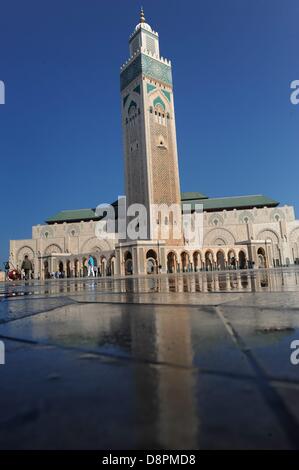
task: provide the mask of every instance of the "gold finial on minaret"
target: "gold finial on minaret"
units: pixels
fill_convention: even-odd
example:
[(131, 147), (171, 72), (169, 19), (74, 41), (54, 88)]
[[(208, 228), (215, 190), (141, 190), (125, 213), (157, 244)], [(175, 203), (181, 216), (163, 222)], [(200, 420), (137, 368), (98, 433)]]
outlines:
[(141, 7), (140, 18), (140, 23), (144, 23), (146, 22), (145, 19), (143, 7)]

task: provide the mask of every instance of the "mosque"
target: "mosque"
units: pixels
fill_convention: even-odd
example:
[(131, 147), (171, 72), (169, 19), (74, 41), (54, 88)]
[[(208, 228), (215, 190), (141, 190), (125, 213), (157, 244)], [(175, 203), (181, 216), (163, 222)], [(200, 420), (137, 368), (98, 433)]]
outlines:
[[(20, 267), (26, 254), (32, 262), (35, 278), (45, 279), (55, 272), (61, 272), (66, 277), (79, 277), (87, 275), (87, 257), (92, 253), (99, 275), (104, 276), (135, 274), (165, 273), (254, 268), (269, 268), (286, 265), (299, 264), (299, 224), (292, 206), (280, 206), (279, 202), (263, 195), (248, 195), (236, 197), (211, 198), (199, 192), (180, 192), (171, 62), (160, 55), (159, 36), (146, 21), (142, 9), (139, 22), (129, 39), (130, 57), (122, 67), (120, 76), (125, 178), (125, 189), (127, 204), (142, 203), (151, 215), (150, 209), (152, 204), (180, 205), (188, 204), (192, 207), (199, 203), (203, 208), (203, 243), (199, 246), (190, 245), (182, 232), (181, 237), (174, 238), (172, 228), (178, 224), (181, 213), (173, 213), (163, 222), (171, 227), (167, 239), (151, 239), (147, 237), (135, 241), (119, 238), (116, 232), (113, 239), (99, 239), (96, 235), (96, 228), (99, 218), (95, 209), (66, 210), (48, 218), (43, 225), (32, 226), (32, 239), (10, 241), (10, 263), (13, 268)], [(161, 212), (155, 221), (158, 225), (163, 223)], [(154, 223), (150, 214), (148, 222), (149, 226)], [(117, 213), (118, 202), (114, 202), (113, 206)]]

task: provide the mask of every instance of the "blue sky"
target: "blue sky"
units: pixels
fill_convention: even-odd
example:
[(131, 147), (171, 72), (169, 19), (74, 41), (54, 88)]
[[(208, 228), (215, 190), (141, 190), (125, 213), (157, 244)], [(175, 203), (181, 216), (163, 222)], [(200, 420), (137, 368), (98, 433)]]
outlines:
[[(138, 21), (140, 1), (128, 0), (109, 2), (101, 0), (0, 0), (0, 79), (6, 84), (6, 104), (0, 107), (1, 206), (0, 263), (8, 257), (8, 239), (31, 237), (31, 225), (40, 223), (60, 210), (93, 207), (100, 203), (114, 201), (123, 191), (123, 163), (119, 89), (119, 67), (128, 57), (128, 38)], [(172, 60), (174, 83), (181, 185), (182, 191), (199, 191), (214, 197), (263, 193), (283, 203), (298, 206), (298, 181), (299, 107), (290, 103), (290, 81), (299, 79), (298, 28), (299, 4), (298, 0), (205, 0), (189, 1), (143, 0), (146, 19), (160, 35), (161, 55)]]

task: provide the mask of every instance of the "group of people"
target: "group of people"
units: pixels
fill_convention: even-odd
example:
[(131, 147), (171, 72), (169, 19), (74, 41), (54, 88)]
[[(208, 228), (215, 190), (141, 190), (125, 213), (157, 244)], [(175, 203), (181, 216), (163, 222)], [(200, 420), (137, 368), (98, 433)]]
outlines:
[[(24, 280), (28, 281), (29, 279), (33, 279), (34, 274), (33, 267), (32, 263), (27, 254), (24, 259), (21, 266), (21, 271), (18, 267), (11, 269), (10, 267), (10, 263), (6, 261), (5, 265), (6, 279), (13, 281), (20, 280)], [(87, 269), (88, 267), (87, 276), (90, 277), (90, 276), (94, 277), (99, 273), (95, 265), (95, 260), (90, 254), (87, 261)], [(63, 278), (65, 277), (63, 272), (57, 272), (59, 271), (51, 273), (51, 278), (55, 279), (59, 278)]]
[[(96, 265), (95, 267), (95, 262), (93, 257), (90, 254), (87, 261), (87, 273), (88, 277), (92, 276), (94, 277), (98, 275), (98, 271)], [(53, 279), (57, 279), (66, 278), (65, 273), (66, 272), (62, 271), (51, 272), (50, 277)]]
[(8, 261), (5, 263), (5, 267), (6, 279), (9, 280), (13, 281), (20, 280), (24, 280), (29, 281), (27, 280), (32, 279), (34, 274), (33, 267), (32, 263), (28, 257), (28, 255), (26, 255), (23, 262), (21, 266), (21, 271), (18, 267), (16, 268), (10, 269), (10, 264)]

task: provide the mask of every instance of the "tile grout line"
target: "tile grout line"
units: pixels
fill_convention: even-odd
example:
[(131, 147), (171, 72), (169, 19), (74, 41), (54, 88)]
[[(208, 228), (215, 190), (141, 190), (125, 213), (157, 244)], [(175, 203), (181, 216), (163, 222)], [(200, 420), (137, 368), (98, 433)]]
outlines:
[(295, 417), (290, 413), (283, 400), (273, 386), (274, 381), (270, 379), (254, 356), (250, 348), (248, 347), (230, 322), (221, 311), (221, 309), (218, 305), (215, 310), (219, 318), (228, 332), (233, 342), (246, 357), (250, 365), (256, 374), (257, 379), (256, 382), (262, 396), (278, 420), (294, 449), (298, 449), (299, 439), (299, 424)]

